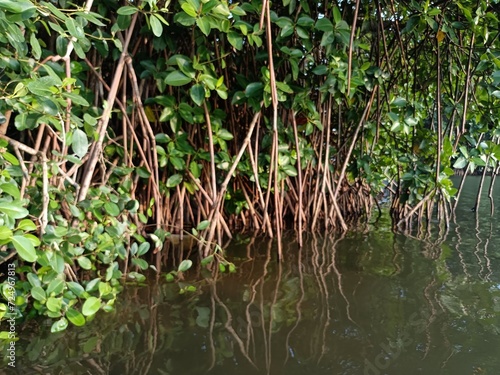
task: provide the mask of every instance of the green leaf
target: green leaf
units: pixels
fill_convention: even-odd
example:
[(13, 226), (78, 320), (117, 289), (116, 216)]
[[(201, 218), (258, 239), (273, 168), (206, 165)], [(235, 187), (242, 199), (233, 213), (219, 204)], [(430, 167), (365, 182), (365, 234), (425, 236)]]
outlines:
[(91, 316), (95, 314), (100, 308), (101, 304), (101, 300), (95, 297), (92, 296), (87, 299), (83, 305), (82, 310), (83, 315), (86, 316)]
[(85, 37), (85, 35), (83, 29), (80, 25), (76, 23), (74, 19), (70, 18), (68, 18), (65, 23), (66, 26), (70, 35), (77, 39), (81, 39)]
[(233, 139), (233, 135), (227, 130), (225, 129), (221, 129), (217, 132), (216, 136), (224, 140), (231, 140)]
[(208, 227), (210, 223), (210, 221), (209, 220), (205, 220), (203, 221), (202, 221), (198, 224), (196, 228), (198, 231), (202, 231), (208, 228)]
[(334, 29), (332, 22), (327, 18), (320, 18), (316, 23), (315, 28), (318, 30), (326, 32), (333, 31)]
[[(4, 152), (2, 156), (6, 160), (10, 163), (15, 166), (17, 166), (20, 164), (18, 158), (10, 153), (8, 152)], [(21, 130), (18, 126), (17, 122), (15, 125), (18, 130)], [(17, 117), (16, 115), (16, 123), (17, 121), (18, 115)]]
[(137, 266), (142, 270), (146, 270), (149, 266), (147, 262), (143, 259), (135, 258), (132, 259), (132, 264), (136, 265)]
[(78, 297), (82, 297), (85, 292), (83, 286), (76, 282), (67, 282), (66, 284), (69, 289)]
[(32, 33), (30, 37), (30, 42), (33, 55), (34, 58), (38, 60), (39, 59), (40, 59), (42, 52), (40, 44), (37, 38), (35, 33)]
[(149, 242), (143, 242), (139, 247), (137, 251), (137, 256), (141, 256), (146, 254), (150, 249), (150, 245), (151, 246)]
[(201, 260), (201, 264), (202, 266), (206, 266), (212, 262), (213, 262), (214, 258), (214, 255), (212, 254), (206, 257)]
[(109, 283), (105, 282), (101, 282), (99, 285), (99, 293), (101, 297), (111, 295), (113, 292), (113, 288)]
[(191, 82), (192, 80), (191, 78), (187, 76), (179, 70), (175, 70), (167, 75), (165, 79), (165, 83), (168, 85), (173, 86), (182, 86), (187, 84)]
[(293, 177), (297, 176), (298, 173), (296, 168), (292, 165), (288, 164), (289, 165), (284, 165), (282, 168), (285, 173), (289, 176)]
[(38, 228), (37, 227), (32, 220), (28, 219), (24, 219), (20, 221), (17, 227), (18, 230), (29, 231), (34, 231)]
[(30, 273), (27, 274), (27, 278), (29, 282), (32, 286), (33, 287), (41, 287), (41, 284), (40, 280), (36, 274), (30, 272)]
[(86, 321), (84, 316), (78, 311), (72, 308), (69, 308), (66, 312), (66, 316), (70, 322), (74, 324), (76, 326), (81, 326), (85, 325)]
[(90, 103), (84, 98), (80, 95), (73, 92), (63, 92), (63, 96), (68, 99), (69, 99), (75, 104), (86, 107), (90, 106)]
[(163, 26), (161, 22), (156, 16), (155, 14), (152, 14), (149, 19), (151, 27), (153, 33), (156, 37), (160, 37), (162, 35), (163, 31)]
[(144, 167), (140, 167), (136, 168), (136, 170), (137, 175), (141, 178), (143, 178), (147, 179), (151, 177), (151, 173)]
[(60, 273), (64, 272), (65, 264), (64, 258), (58, 253), (56, 253), (49, 261), (50, 267), (55, 271), (59, 273)]
[(59, 278), (54, 278), (49, 284), (46, 291), (49, 296), (53, 294), (55, 295), (59, 295), (64, 290), (65, 282)]
[(44, 76), (31, 81), (26, 85), (29, 91), (36, 95), (43, 97), (52, 95), (52, 90), (51, 92), (50, 87), (59, 86), (62, 82), (55, 79), (51, 76)]
[(18, 201), (15, 201), (9, 202), (5, 200), (1, 200), (0, 203), (0, 212), (5, 214), (11, 218), (12, 219), (20, 219), (26, 217), (29, 213), (27, 209), (22, 206), (22, 202)]
[(14, 199), (18, 200), (21, 198), (19, 189), (15, 183), (13, 182), (11, 183), (4, 183), (0, 184), (0, 188), (3, 192), (8, 194), (12, 196)]
[(342, 18), (339, 7), (335, 5), (334, 7), (333, 5), (333, 14), (334, 20), (336, 24), (340, 22), (342, 19)]
[(60, 298), (50, 297), (47, 300), (46, 305), (48, 310), (54, 312), (60, 312), (62, 306), (62, 302)]
[(229, 42), (235, 49), (240, 50), (243, 48), (243, 37), (239, 34), (233, 31), (230, 31), (227, 35), (228, 40)]
[(253, 97), (262, 97), (263, 89), (264, 86), (262, 82), (255, 82), (248, 84), (245, 90), (245, 94), (248, 98)]
[(90, 270), (92, 267), (91, 261), (86, 257), (82, 256), (81, 256), (77, 258), (77, 261), (80, 266), (81, 267), (86, 270)]
[(199, 164), (195, 161), (191, 161), (189, 168), (191, 172), (195, 178), (199, 178), (201, 174), (201, 169)]
[(460, 156), (455, 162), (453, 165), (453, 168), (457, 169), (461, 169), (465, 167), (467, 165), (467, 161), (464, 157)]
[(178, 185), (182, 182), (183, 178), (184, 177), (180, 174), (175, 174), (171, 176), (167, 179), (166, 185), (169, 189)]
[(89, 144), (87, 136), (81, 129), (75, 129), (73, 133), (72, 146), (73, 151), (79, 158), (83, 158), (86, 154), (88, 150), (89, 146)]
[(117, 12), (120, 15), (132, 15), (138, 12), (139, 10), (138, 8), (131, 6), (123, 6), (118, 9)]
[(314, 25), (314, 21), (311, 17), (305, 16), (301, 16), (297, 21), (297, 25), (308, 28), (308, 27), (312, 27)]
[[(167, 64), (170, 64), (175, 63), (179, 68), (181, 72), (192, 79), (194, 79), (196, 75), (196, 72), (193, 66), (192, 60), (188, 57), (184, 55), (178, 54), (177, 54), (173, 56), (167, 61)], [(169, 107), (170, 106), (174, 106), (175, 103), (169, 103), (165, 106)]]
[(13, 13), (21, 13), (32, 10), (36, 10), (35, 6), (31, 1), (23, 0), (0, 0), (0, 9)]
[(208, 36), (210, 33), (211, 29), (210, 20), (206, 17), (201, 17), (196, 19), (196, 23), (200, 30), (202, 31), (205, 36)]
[(67, 328), (68, 324), (68, 322), (66, 318), (62, 317), (61, 319), (53, 323), (51, 328), (51, 332), (54, 333), (63, 331)]
[(13, 232), (7, 227), (2, 225), (1, 227), (0, 225), (0, 240), (10, 240), (13, 235)]
[(197, 10), (189, 3), (187, 2), (185, 2), (181, 4), (181, 6), (182, 10), (190, 16), (193, 17), (193, 18), (198, 16)]
[(187, 259), (185, 260), (184, 260), (179, 264), (177, 272), (184, 272), (191, 268), (192, 264), (192, 261), (188, 259)]
[(401, 97), (396, 97), (391, 104), (392, 105), (398, 107), (403, 107), (407, 105), (407, 100)]
[(43, 303), (46, 299), (46, 295), (44, 290), (39, 286), (36, 286), (31, 289), (31, 295), (34, 299)]
[(191, 99), (199, 106), (201, 106), (202, 105), (205, 98), (205, 90), (202, 84), (196, 84), (191, 87), (190, 92)]
[(35, 262), (38, 257), (35, 249), (31, 241), (23, 236), (19, 235), (14, 235), (12, 238), (12, 242), (17, 252), (22, 259), (28, 262)]
[(118, 216), (120, 213), (121, 212), (119, 206), (115, 203), (111, 202), (107, 202), (104, 204), (104, 208), (106, 212), (110, 215), (114, 217)]

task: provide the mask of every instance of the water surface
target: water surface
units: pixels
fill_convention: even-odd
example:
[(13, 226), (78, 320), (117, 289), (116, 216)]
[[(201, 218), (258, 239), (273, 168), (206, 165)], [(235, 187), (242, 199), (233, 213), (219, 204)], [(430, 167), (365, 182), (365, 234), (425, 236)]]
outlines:
[(292, 235), (283, 237), (285, 260), (279, 264), (276, 260), (276, 242), (262, 238), (234, 240), (227, 248), (228, 256), (237, 266), (236, 273), (214, 275), (196, 268), (188, 276), (198, 291), (180, 295), (178, 284), (167, 284), (161, 276), (145, 287), (127, 287), (114, 313), (99, 314), (93, 322), (82, 328), (72, 327), (62, 334), (50, 334), (44, 322), (21, 329), (16, 372), (20, 374), (156, 374), (160, 375), (239, 374), (335, 375), (340, 374), (500, 374), (500, 214), (490, 217), (489, 202), (485, 194), (478, 212), (472, 212), (479, 179), (470, 177), (449, 230), (434, 224), (430, 231), (407, 235), (392, 233), (387, 218), (343, 236), (305, 236), (303, 248), (299, 249)]

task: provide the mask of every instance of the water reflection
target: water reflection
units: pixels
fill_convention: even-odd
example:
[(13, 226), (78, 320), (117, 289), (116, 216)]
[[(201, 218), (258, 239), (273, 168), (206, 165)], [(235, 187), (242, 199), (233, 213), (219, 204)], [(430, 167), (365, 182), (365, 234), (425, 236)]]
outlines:
[(232, 243), (229, 249), (231, 258), (237, 265), (237, 273), (217, 275), (197, 269), (190, 276), (197, 281), (198, 292), (179, 296), (177, 284), (166, 284), (160, 276), (147, 287), (128, 288), (115, 313), (99, 315), (93, 323), (80, 329), (73, 327), (66, 333), (56, 335), (48, 333), (49, 327), (31, 325), (22, 331), (18, 354), (19, 374), (273, 374), (310, 375), (357, 374), (497, 374), (500, 370), (500, 238), (497, 219), (457, 208), (455, 222), (447, 231), (437, 227), (413, 236), (392, 233), (384, 223), (340, 237), (328, 236), (304, 236), (304, 247), (299, 249), (292, 235), (283, 239), (285, 262), (277, 263), (275, 242), (261, 238), (248, 239)]

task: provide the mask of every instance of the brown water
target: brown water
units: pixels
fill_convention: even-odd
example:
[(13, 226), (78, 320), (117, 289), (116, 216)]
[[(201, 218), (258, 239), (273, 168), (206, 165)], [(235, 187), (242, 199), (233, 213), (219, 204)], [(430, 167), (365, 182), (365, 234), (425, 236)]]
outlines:
[(283, 238), (285, 262), (277, 263), (275, 243), (262, 238), (234, 240), (227, 249), (228, 255), (237, 266), (237, 273), (218, 275), (216, 282), (209, 273), (195, 270), (188, 275), (198, 279), (196, 292), (179, 295), (179, 285), (165, 283), (163, 277), (142, 288), (128, 287), (114, 313), (98, 315), (95, 321), (82, 328), (71, 327), (66, 333), (48, 334), (50, 325), (22, 331), (17, 350), (18, 374), (156, 374), (160, 375), (231, 374), (315, 375), (358, 374), (500, 374), (500, 214), (489, 217), (489, 202), (484, 197), (478, 216), (472, 211), (478, 178), (470, 178), (457, 211), (456, 223), (448, 231), (434, 227), (424, 238), (392, 233), (387, 219), (344, 236), (305, 236), (305, 247), (299, 249), (292, 235)]

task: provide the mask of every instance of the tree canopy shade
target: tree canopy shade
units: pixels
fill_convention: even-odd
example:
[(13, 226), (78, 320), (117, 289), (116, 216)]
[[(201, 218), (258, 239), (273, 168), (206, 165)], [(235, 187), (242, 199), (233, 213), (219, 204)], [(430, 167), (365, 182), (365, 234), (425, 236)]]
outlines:
[[(280, 2), (258, 1), (183, 0), (176, 2), (151, 0), (123, 1), (89, 0), (79, 5), (69, 1), (0, 0), (0, 118), (2, 134), (0, 190), (0, 241), (7, 257), (34, 264), (24, 289), (37, 288), (30, 298), (37, 300), (39, 312), (61, 319), (55, 329), (65, 328), (65, 316), (75, 324), (101, 308), (110, 308), (119, 289), (116, 279), (149, 268), (142, 256), (173, 232), (182, 238), (185, 228), (200, 239), (204, 256), (211, 260), (213, 245), (237, 230), (260, 230), (279, 238), (283, 229), (294, 227), (300, 237), (303, 230), (344, 230), (369, 214), (378, 194), (386, 187), (392, 195), (391, 212), (395, 225), (410, 228), (412, 220), (429, 220), (434, 213), (447, 223), (453, 196), (459, 196), (450, 179), (455, 169), (498, 173), (500, 89), (498, 1), (348, 1), (326, 2), (287, 0)], [(85, 298), (82, 313), (69, 309), (62, 295), (69, 290), (75, 298)], [(96, 278), (84, 288), (77, 282), (85, 272)]]

